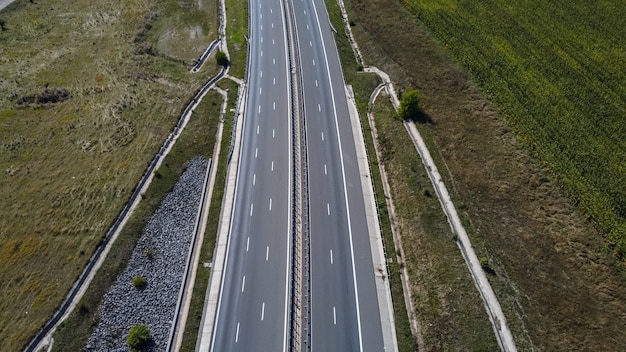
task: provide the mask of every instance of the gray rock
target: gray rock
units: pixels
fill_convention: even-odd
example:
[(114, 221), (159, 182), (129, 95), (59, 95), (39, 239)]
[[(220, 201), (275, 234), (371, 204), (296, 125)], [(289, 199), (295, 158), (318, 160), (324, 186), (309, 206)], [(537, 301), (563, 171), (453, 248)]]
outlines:
[[(126, 341), (129, 329), (136, 324), (145, 323), (150, 330), (152, 342), (146, 350), (155, 351), (165, 351), (182, 281), (198, 210), (208, 160), (202, 157), (195, 157), (190, 162), (171, 192), (167, 195), (155, 213), (149, 220), (135, 248), (125, 271), (121, 273), (114, 284), (105, 296), (99, 310), (99, 321), (85, 348), (85, 351), (122, 351), (127, 352), (129, 348)], [(147, 285), (142, 289), (135, 288), (132, 282), (137, 275), (147, 278)]]

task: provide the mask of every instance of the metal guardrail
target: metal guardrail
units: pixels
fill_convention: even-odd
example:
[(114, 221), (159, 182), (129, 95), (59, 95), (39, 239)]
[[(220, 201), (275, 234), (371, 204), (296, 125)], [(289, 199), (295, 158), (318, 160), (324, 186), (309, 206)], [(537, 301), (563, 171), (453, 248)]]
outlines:
[(285, 22), (287, 26), (287, 34), (288, 56), (290, 68), (290, 84), (292, 125), (293, 171), (294, 177), (292, 186), (293, 208), (292, 264), (291, 283), (290, 344), (290, 351), (297, 351), (308, 350), (309, 314), (309, 277), (308, 273), (309, 261), (308, 238), (308, 189), (306, 143), (306, 134), (304, 128), (304, 114), (302, 100), (303, 95), (302, 88), (302, 78), (298, 43), (292, 4), (290, 0), (283, 0), (282, 5), (284, 9)]

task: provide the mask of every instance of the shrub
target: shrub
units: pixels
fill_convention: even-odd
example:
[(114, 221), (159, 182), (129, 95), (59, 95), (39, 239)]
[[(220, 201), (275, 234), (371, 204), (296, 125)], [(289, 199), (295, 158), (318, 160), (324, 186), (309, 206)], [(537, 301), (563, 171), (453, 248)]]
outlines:
[(224, 52), (220, 51), (218, 51), (215, 56), (215, 57), (217, 64), (225, 67), (228, 65), (229, 61), (227, 56)]
[(489, 259), (486, 257), (481, 257), (479, 261), (480, 261), (480, 264), (483, 270), (488, 273), (493, 275), (495, 272), (491, 266), (490, 267)]
[(402, 96), (398, 112), (401, 118), (407, 120), (417, 120), (422, 112), (422, 109), (420, 99), (420, 94), (418, 90), (412, 90), (401, 95)]
[(140, 289), (144, 288), (147, 284), (147, 280), (145, 277), (141, 276), (135, 276), (133, 280), (133, 284), (136, 288)]
[(139, 324), (130, 328), (129, 333), (127, 339), (127, 343), (131, 348), (139, 350), (150, 341), (150, 332), (148, 327), (144, 324)]

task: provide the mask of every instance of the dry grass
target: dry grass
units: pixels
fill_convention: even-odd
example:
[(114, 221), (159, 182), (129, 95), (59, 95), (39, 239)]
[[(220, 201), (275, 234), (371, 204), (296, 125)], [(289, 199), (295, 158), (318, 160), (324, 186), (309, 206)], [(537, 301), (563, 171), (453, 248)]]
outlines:
[[(418, 126), (425, 137), (444, 177), (479, 255), (488, 257), (495, 272), (490, 279), (500, 299), (520, 349), (620, 351), (626, 344), (626, 290), (623, 286), (623, 275), (617, 270), (611, 254), (596, 232), (545, 174), (538, 161), (529, 155), (527, 148), (504, 122), (505, 114), (499, 113), (410, 13), (394, 0), (348, 1), (348, 9), (355, 24), (353, 28), (368, 63), (376, 65), (389, 73), (402, 89), (420, 88), (426, 113), (434, 123)], [(469, 291), (474, 288), (461, 282), (467, 268), (452, 265), (460, 255), (446, 248), (424, 225), (432, 222), (434, 229), (442, 226), (441, 215), (421, 208), (425, 202), (423, 189), (429, 188), (429, 182), (415, 177), (423, 166), (389, 160), (393, 186), (400, 196), (395, 200), (403, 222), (403, 236), (408, 256), (414, 256), (411, 273), (419, 307), (432, 302), (439, 302), (434, 307), (448, 307), (450, 315), (431, 315), (427, 309), (417, 311), (422, 327), (427, 350), (466, 350), (468, 345), (458, 342), (458, 334), (473, 334), (471, 321), (456, 325), (455, 310), (445, 303), (452, 284)], [(396, 154), (411, 155), (413, 147), (407, 142), (399, 145), (388, 158)], [(433, 268), (448, 263), (450, 275), (428, 276)], [(431, 256), (424, 258), (417, 256), (423, 249)], [(428, 331), (431, 323), (438, 329)], [(389, 134), (394, 141), (398, 132)], [(441, 233), (448, 232), (447, 228), (440, 228)]]
[(498, 346), (479, 294), (475, 287), (469, 272), (450, 231), (449, 226), (424, 168), (401, 121), (397, 119), (391, 103), (381, 96), (373, 109), (377, 126), (382, 157), (389, 179), (405, 255), (404, 261), (410, 277), (415, 308), (424, 342), (424, 346), (418, 346), (425, 351), (455, 350), (460, 351), (490, 351), (497, 350)]
[[(199, 25), (197, 21), (169, 29), (175, 18), (187, 18), (181, 11), (197, 1), (175, 2), (146, 1), (49, 1), (42, 3), (17, 2), (2, 12), (8, 30), (0, 32), (0, 158), (0, 191), (3, 195), (0, 219), (0, 350), (12, 351), (20, 349), (56, 309), (107, 229), (117, 215), (150, 160), (173, 126), (193, 93), (213, 72), (190, 75), (187, 67), (204, 49), (210, 42), (212, 30), (202, 30), (184, 53), (156, 46), (164, 33), (184, 32)], [(19, 105), (20, 98), (42, 94), (47, 89), (68, 89), (71, 98), (61, 102)]]

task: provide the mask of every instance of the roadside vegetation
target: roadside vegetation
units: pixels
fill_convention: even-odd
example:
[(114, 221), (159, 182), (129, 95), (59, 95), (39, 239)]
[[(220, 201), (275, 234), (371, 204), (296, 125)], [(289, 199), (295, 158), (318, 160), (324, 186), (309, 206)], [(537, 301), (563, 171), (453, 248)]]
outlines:
[[(221, 145), (220, 156), (215, 184), (209, 210), (206, 230), (199, 260), (200, 264), (196, 276), (188, 316), (183, 335), (181, 351), (195, 351), (199, 330), (201, 326), (206, 293), (210, 278), (210, 268), (203, 265), (212, 263), (214, 250), (218, 232), (230, 151), (232, 133), (234, 120), (239, 88), (236, 83), (228, 79), (223, 79), (216, 85), (228, 92), (228, 104), (224, 119), (224, 126)], [(243, 80), (246, 67), (247, 43), (246, 38), (248, 31), (248, 2), (241, 3), (234, 0), (225, 0), (227, 21), (226, 36), (230, 58), (224, 54), (222, 59), (216, 56), (217, 63), (223, 66), (223, 59), (226, 59), (229, 66), (229, 75)]]
[[(449, 2), (381, 0), (347, 0), (351, 26), (367, 63), (387, 71), (401, 92), (419, 88), (424, 120), (417, 125), (431, 151), (478, 255), (488, 267), (488, 277), (500, 301), (519, 349), (620, 351), (626, 343), (625, 323), (626, 293), (618, 243), (604, 240), (608, 233), (602, 219), (619, 224), (617, 203), (624, 204), (616, 194), (623, 191), (623, 141), (624, 77), (623, 28), (618, 23), (625, 11), (614, 1), (602, 2), (598, 7), (578, 1), (555, 5), (536, 2)], [(467, 321), (454, 302), (455, 293), (476, 291), (464, 282), (468, 268), (454, 263), (461, 255), (441, 241), (455, 242), (438, 204), (428, 211), (431, 197), (436, 202), (428, 179), (417, 177), (424, 171), (418, 156), (397, 120), (390, 106), (379, 99), (375, 113), (384, 163), (389, 173), (405, 248), (411, 283), (424, 342), (422, 350), (493, 350), (494, 342), (466, 339), (458, 336), (494, 337), (490, 329), (472, 332), (474, 321)], [(614, 204), (597, 213), (585, 204)], [(567, 184), (571, 181), (593, 193), (578, 193)], [(576, 176), (577, 167), (586, 163), (582, 177)], [(601, 188), (611, 181), (611, 190)]]
[(144, 324), (140, 324), (132, 327), (129, 331), (127, 341), (128, 345), (131, 347), (131, 351), (138, 351), (147, 344), (150, 340), (150, 332), (148, 327)]
[[(58, 307), (100, 241), (122, 208), (148, 164), (176, 123), (185, 106), (201, 86), (218, 70), (211, 64), (198, 74), (189, 74), (189, 68), (216, 36), (216, 1), (81, 1), (67, 2), (50, 0), (45, 3), (15, 2), (2, 12), (8, 30), (0, 32), (0, 168), (0, 193), (4, 195), (0, 209), (0, 351), (20, 350)], [(168, 159), (142, 205), (112, 251), (113, 262), (98, 275), (105, 276), (94, 289), (99, 292), (85, 299), (76, 310), (78, 314), (90, 316), (76, 326), (87, 330), (92, 322), (98, 300), (123, 267), (148, 216), (177, 178), (185, 161), (197, 153), (204, 153), (205, 141), (214, 134), (202, 129), (204, 122), (190, 138), (196, 138), (187, 149)], [(213, 111), (211, 105), (195, 111)], [(183, 136), (175, 146), (185, 144)], [(69, 334), (81, 333), (70, 329)]]

